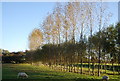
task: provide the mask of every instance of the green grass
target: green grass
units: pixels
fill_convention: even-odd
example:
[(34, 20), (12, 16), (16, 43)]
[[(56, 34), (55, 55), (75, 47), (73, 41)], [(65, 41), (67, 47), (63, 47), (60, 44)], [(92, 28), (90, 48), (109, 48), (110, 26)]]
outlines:
[[(106, 63), (107, 66), (108, 65), (112, 66), (112, 63)], [(118, 66), (117, 62), (116, 64), (115, 62), (114, 65)], [(96, 65), (98, 65), (98, 63), (93, 63)], [(101, 65), (104, 65), (105, 63), (101, 63)], [(84, 64), (88, 64), (89, 63), (82, 63)], [(78, 64), (82, 64), (80, 63), (75, 63)], [(89, 64), (91, 65), (93, 64), (91, 63)]]
[[(84, 75), (83, 73), (83, 75), (81, 74), (66, 72), (62, 72), (57, 70), (58, 71), (49, 68), (49, 67), (41, 65), (42, 66), (33, 66), (29, 64), (3, 64), (2, 73), (2, 77), (4, 80), (7, 79), (15, 79), (20, 80), (16, 78), (18, 77), (17, 76), (18, 72), (26, 72), (29, 76), (29, 78), (27, 79), (32, 80), (41, 80), (39, 81), (43, 80), (47, 80), (48, 81), (48, 78), (50, 81), (50, 79), (58, 81), (58, 80), (62, 80), (63, 81), (63, 80), (67, 81), (65, 80), (74, 81), (97, 81), (94, 79), (98, 79), (98, 81), (99, 81), (99, 78), (100, 80), (102, 76), (99, 77), (97, 76)], [(120, 78), (118, 75), (110, 75), (111, 79), (115, 79), (115, 81), (119, 81), (119, 77)]]

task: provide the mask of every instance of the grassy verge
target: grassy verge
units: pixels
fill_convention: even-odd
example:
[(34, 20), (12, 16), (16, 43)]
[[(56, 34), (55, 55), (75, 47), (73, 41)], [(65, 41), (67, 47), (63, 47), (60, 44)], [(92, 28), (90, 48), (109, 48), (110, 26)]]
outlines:
[[(41, 65), (42, 66), (32, 66), (29, 64), (3, 64), (3, 68), (2, 69), (3, 71), (2, 76), (3, 80), (10, 79), (8, 80), (16, 79), (18, 80), (17, 81), (20, 79), (17, 79), (17, 74), (19, 72), (26, 72), (29, 76), (30, 77), (26, 80), (30, 80), (28, 81), (32, 80), (33, 81), (38, 80), (42, 81), (40, 80), (44, 80), (44, 81), (49, 79), (50, 80), (55, 81), (53, 80), (57, 81), (60, 80), (64, 81), (62, 80), (68, 81), (66, 80), (73, 81), (94, 81), (98, 80), (98, 81), (100, 80), (102, 76), (98, 77), (99, 76), (93, 76), (81, 74), (67, 72), (63, 72), (56, 70), (58, 71), (49, 68), (49, 67)], [(113, 77), (110, 79), (115, 79), (115, 81), (119, 81), (119, 77), (118, 75), (114, 75), (109, 77)]]

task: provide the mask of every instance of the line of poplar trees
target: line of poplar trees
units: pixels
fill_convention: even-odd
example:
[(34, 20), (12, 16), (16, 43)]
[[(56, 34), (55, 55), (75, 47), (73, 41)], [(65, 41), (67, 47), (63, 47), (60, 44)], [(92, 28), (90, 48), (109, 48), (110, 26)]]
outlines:
[[(120, 23), (119, 23), (115, 25), (109, 25), (108, 27), (108, 22), (110, 22), (111, 13), (109, 11), (107, 7), (107, 3), (103, 3), (101, 2), (97, 3), (77, 2), (67, 2), (65, 3), (56, 3), (56, 5), (52, 13), (49, 13), (46, 18), (43, 22), (42, 27), (39, 29), (34, 29), (32, 33), (30, 34), (29, 39), (29, 43), (30, 51), (28, 51), (26, 57), (29, 62), (32, 63), (42, 62), (44, 65), (48, 65), (49, 67), (54, 69), (60, 67), (58, 68), (62, 71), (75, 72), (83, 74), (84, 72), (84, 67), (87, 67), (88, 69), (86, 73), (92, 75), (98, 74), (96, 75), (100, 76), (101, 69), (107, 70), (107, 63), (111, 63), (112, 64), (112, 68), (113, 74), (116, 70), (120, 75), (120, 68), (119, 70), (120, 62)], [(96, 67), (98, 70), (97, 74), (95, 72)], [(113, 66), (117, 64), (117, 69)], [(104, 65), (103, 67), (101, 66)]]

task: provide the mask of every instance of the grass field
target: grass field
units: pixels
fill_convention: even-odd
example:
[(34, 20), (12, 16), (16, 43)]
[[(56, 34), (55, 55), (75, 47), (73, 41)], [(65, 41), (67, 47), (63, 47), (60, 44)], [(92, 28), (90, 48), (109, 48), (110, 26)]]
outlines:
[[(33, 66), (29, 64), (3, 64), (2, 71), (2, 77), (3, 81), (6, 80), (8, 81), (8, 79), (13, 81), (12, 79), (14, 79), (14, 81), (18, 81), (21, 80), (19, 81), (24, 80), (22, 79), (17, 79), (17, 76), (18, 72), (26, 72), (29, 76), (29, 78), (28, 79), (24, 79), (26, 81), (26, 80), (31, 81), (29, 80), (36, 81), (42, 81), (40, 80), (44, 81), (42, 80), (47, 81), (52, 81), (50, 80), (55, 81), (59, 81), (57, 80), (64, 81), (62, 80), (68, 81), (66, 80), (73, 81), (102, 81), (99, 79), (101, 79), (103, 75), (99, 77), (97, 76), (83, 75), (75, 73), (65, 72), (57, 71), (49, 68), (49, 67), (41, 65), (42, 66)], [(110, 79), (110, 81), (120, 81), (120, 76), (118, 75), (109, 75)]]

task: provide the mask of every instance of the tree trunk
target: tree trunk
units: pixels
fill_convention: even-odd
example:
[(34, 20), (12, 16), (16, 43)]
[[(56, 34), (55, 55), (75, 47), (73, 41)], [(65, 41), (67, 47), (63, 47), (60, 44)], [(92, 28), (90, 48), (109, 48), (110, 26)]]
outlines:
[(89, 54), (88, 63), (88, 72), (90, 76), (90, 56)]
[(101, 54), (100, 45), (99, 47), (99, 53), (98, 64), (98, 76), (100, 76), (100, 68), (101, 60), (100, 62)]
[(105, 74), (106, 72), (106, 64), (107, 64), (105, 60), (105, 65), (104, 70), (105, 68)]
[(94, 62), (92, 62), (92, 67), (93, 65), (92, 71), (93, 76), (95, 74), (94, 71)]
[(114, 74), (114, 62), (112, 62), (112, 66), (113, 76)]
[(83, 71), (83, 69), (82, 71), (83, 67), (83, 61), (81, 57), (81, 68), (80, 72), (82, 75)]
[[(120, 66), (120, 53), (118, 55), (118, 66)], [(118, 68), (118, 73), (120, 76), (120, 68)], [(120, 52), (120, 50), (118, 51)]]
[[(120, 68), (118, 68), (118, 73), (120, 76)], [(119, 62), (118, 65), (119, 66), (120, 66)]]
[(76, 71), (75, 65), (74, 64), (74, 74)]

